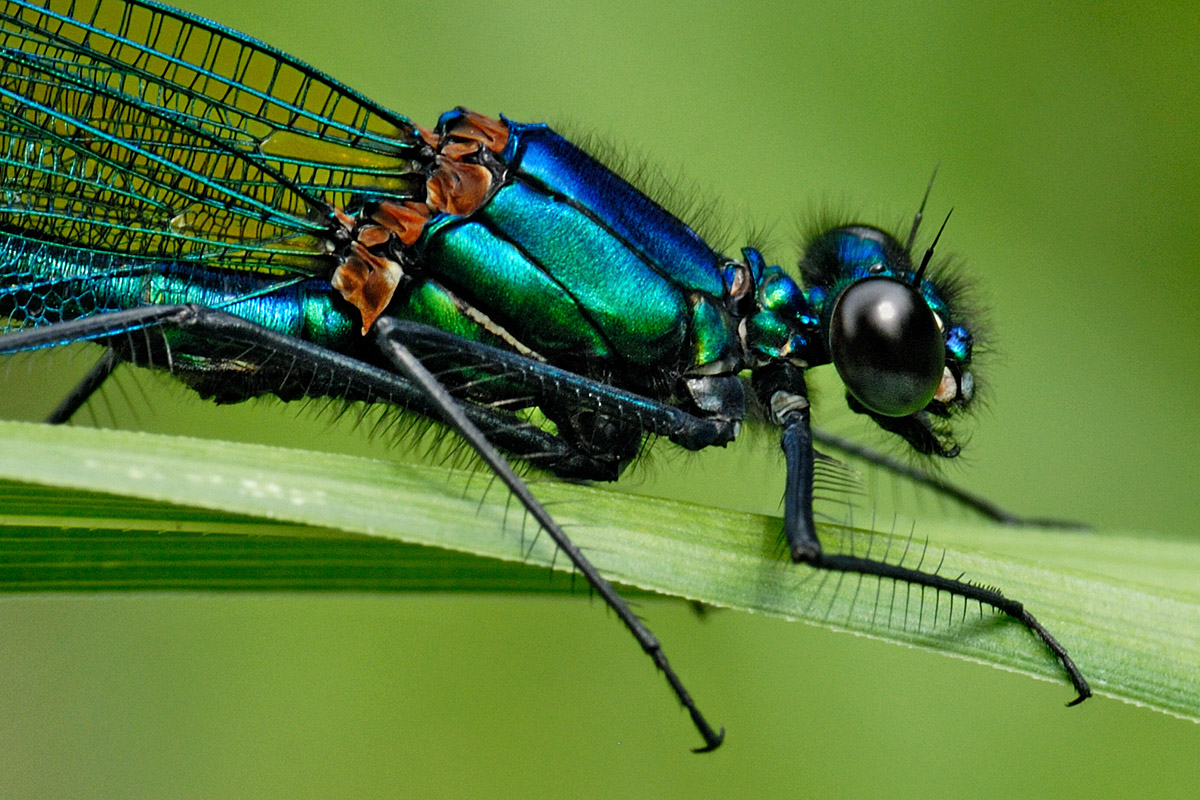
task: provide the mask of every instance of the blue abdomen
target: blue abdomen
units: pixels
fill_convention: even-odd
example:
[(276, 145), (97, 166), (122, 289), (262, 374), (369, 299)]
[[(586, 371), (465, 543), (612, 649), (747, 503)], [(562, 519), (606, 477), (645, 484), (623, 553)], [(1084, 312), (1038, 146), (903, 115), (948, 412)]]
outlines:
[(194, 303), (227, 311), (269, 329), (341, 351), (353, 346), (359, 337), (351, 308), (341, 301), (325, 279), (312, 279), (280, 287), (280, 278), (245, 270), (211, 269), (198, 262), (137, 259), (46, 242), (36, 242), (15, 237), (0, 237), (0, 315), (10, 317), (19, 328), (52, 324), (88, 315), (145, 306)]

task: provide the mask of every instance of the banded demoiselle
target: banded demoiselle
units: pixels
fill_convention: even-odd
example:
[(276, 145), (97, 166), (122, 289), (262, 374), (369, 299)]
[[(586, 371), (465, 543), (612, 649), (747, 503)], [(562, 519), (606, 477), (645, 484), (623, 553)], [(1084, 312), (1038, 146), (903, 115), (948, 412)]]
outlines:
[(812, 506), (816, 458), (805, 374), (831, 363), (845, 384), (848, 406), (906, 441), (919, 455), (957, 456), (953, 424), (974, 401), (973, 328), (960, 306), (957, 286), (932, 262), (933, 247), (913, 258), (921, 211), (905, 238), (861, 222), (830, 226), (809, 239), (797, 279), (749, 247), (727, 257), (645, 193), (552, 129), (456, 108), (427, 129), (371, 101), (306, 64), (223, 27), (161, 5), (133, 0), (8, 0), (0, 17), (4, 66), (0, 94), (4, 173), (0, 196), (0, 311), (11, 320), (0, 353), (91, 340), (105, 346), (105, 356), (53, 416), (65, 421), (122, 362), (162, 369), (205, 396), (229, 403), (266, 394), (381, 403), (444, 422), (468, 443), (623, 622), (665, 676), (711, 751), (724, 736), (705, 719), (655, 638), (543, 507), (500, 452), (564, 479), (615, 480), (654, 436), (691, 450), (730, 443), (753, 415), (778, 428), (787, 466), (784, 530), (792, 560), (814, 569), (876, 576), (978, 601), (1021, 621), (1058, 658), (1082, 701), (1091, 689), (1062, 646), (1023, 606), (995, 590), (867, 554), (827, 552), (818, 541)]

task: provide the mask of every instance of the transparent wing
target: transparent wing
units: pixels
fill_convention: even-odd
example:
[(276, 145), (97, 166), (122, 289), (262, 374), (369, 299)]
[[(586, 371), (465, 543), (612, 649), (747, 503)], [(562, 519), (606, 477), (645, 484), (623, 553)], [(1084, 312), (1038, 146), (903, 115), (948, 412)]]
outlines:
[(347, 205), (356, 192), (402, 199), (424, 180), (416, 174), (428, 152), (412, 122), (376, 105), (309, 66), (255, 40), (172, 8), (127, 0), (6, 0), (0, 7), (0, 231), (6, 236), (137, 258), (200, 261), (211, 267), (308, 274), (328, 268), (325, 234), (332, 228), (331, 209)]

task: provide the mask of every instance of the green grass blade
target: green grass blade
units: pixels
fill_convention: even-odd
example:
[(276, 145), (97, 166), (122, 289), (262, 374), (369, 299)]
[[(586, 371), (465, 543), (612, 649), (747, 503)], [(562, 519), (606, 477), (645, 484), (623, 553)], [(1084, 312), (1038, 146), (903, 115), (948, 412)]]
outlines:
[[(0, 421), (0, 591), (127, 590), (136, 588), (554, 591), (570, 591), (570, 578), (548, 579), (547, 564), (565, 570), (545, 536), (522, 539), (522, 515), (480, 474), (323, 453), (125, 432)], [(1019, 624), (948, 597), (872, 579), (817, 573), (781, 560), (780, 520), (547, 480), (534, 483), (535, 491), (604, 573), (622, 585), (725, 607), (774, 614), (946, 653), (1061, 682), (1059, 666)], [(908, 546), (905, 564), (942, 565), (941, 572), (995, 584), (1022, 601), (1067, 646), (1097, 692), (1200, 721), (1200, 586), (1200, 542), (1145, 535), (1000, 528), (921, 522), (918, 541), (857, 530), (823, 530), (826, 547), (897, 557)]]

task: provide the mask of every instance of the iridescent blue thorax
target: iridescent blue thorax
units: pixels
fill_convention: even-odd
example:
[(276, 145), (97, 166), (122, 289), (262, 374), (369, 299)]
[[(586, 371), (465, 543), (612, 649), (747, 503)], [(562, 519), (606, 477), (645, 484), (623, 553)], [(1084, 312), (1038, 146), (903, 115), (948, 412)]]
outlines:
[[(732, 261), (709, 246), (693, 230), (612, 171), (544, 125), (500, 121), (502, 142), (494, 148), (466, 144), (477, 141), (475, 130), (485, 124), (462, 110), (444, 114), (433, 134), (440, 153), (476, 147), (454, 165), (439, 154), (429, 179), (438, 201), (413, 245), (391, 253), (406, 275), (387, 313), (457, 331), (469, 338), (503, 345), (556, 364), (665, 397), (675, 393), (671, 383), (685, 375), (737, 374), (745, 365), (737, 323), (753, 306), (754, 291), (778, 268), (766, 268), (758, 254), (748, 250), (746, 262)], [(456, 188), (465, 185), (459, 172), (486, 185), (458, 191), (471, 202), (441, 198), (441, 187), (453, 169)]]

